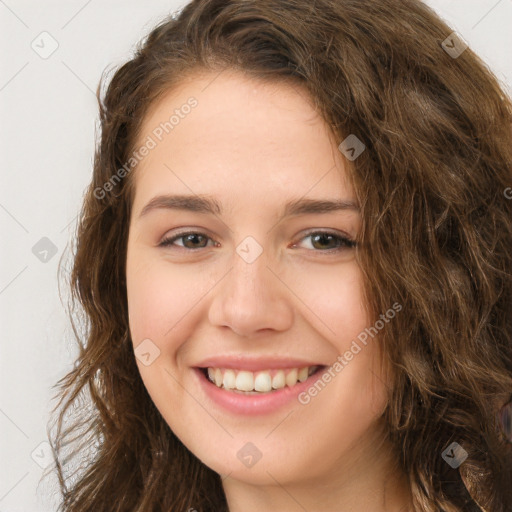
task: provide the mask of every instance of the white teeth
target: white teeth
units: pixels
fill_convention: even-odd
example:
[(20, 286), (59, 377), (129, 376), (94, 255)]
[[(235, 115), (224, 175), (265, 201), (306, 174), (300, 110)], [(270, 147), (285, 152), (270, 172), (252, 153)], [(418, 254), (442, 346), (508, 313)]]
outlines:
[(236, 389), (243, 391), (252, 391), (254, 388), (254, 376), (252, 372), (246, 371), (239, 371), (236, 377)]
[(254, 390), (261, 392), (269, 392), (272, 388), (272, 381), (271, 377), (269, 373), (262, 372), (257, 375), (254, 381)]
[(227, 370), (224, 372), (223, 383), (223, 387), (227, 389), (231, 389), (235, 388), (236, 384), (236, 376), (234, 371), (232, 370)]
[(274, 377), (272, 379), (272, 388), (275, 389), (279, 389), (284, 388), (286, 383), (285, 378), (285, 374), (283, 370), (278, 370)]
[(297, 369), (293, 369), (287, 374), (285, 379), (286, 385), (290, 387), (296, 384), (297, 382), (298, 371)]
[(281, 369), (273, 371), (268, 370), (256, 372), (229, 369), (213, 368), (207, 368), (208, 379), (218, 387), (230, 390), (234, 390), (246, 392), (251, 392), (255, 391), (263, 393), (294, 386), (299, 382), (303, 382), (319, 368), (316, 365), (309, 367), (295, 368), (285, 370)]

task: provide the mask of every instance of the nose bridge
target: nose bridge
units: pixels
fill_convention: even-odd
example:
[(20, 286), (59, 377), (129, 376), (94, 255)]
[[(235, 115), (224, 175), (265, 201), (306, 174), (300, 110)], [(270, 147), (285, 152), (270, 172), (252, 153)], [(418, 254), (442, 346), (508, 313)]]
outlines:
[(269, 251), (264, 249), (263, 245), (258, 242), (253, 236), (246, 236), (236, 247), (235, 253), (232, 260), (231, 283), (233, 288), (231, 294), (236, 293), (241, 299), (245, 295), (254, 300), (266, 298), (262, 295), (269, 292), (269, 287), (273, 287), (269, 280), (269, 271), (267, 267), (270, 262)]
[(284, 330), (288, 328), (292, 321), (293, 315), (292, 306), (286, 295), (286, 291), (267, 266), (272, 266), (270, 259), (270, 251), (266, 251), (263, 246), (253, 236), (246, 236), (236, 247), (231, 260), (231, 269), (220, 284), (212, 302), (209, 315), (211, 323), (218, 326), (227, 326), (239, 334), (247, 336), (264, 329)]

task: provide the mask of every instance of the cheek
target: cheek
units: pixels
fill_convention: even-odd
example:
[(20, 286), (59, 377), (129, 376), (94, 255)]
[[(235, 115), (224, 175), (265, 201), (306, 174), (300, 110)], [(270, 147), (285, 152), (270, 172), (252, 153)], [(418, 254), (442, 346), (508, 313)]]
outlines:
[(341, 265), (316, 265), (315, 268), (301, 269), (297, 268), (287, 271), (286, 282), (290, 284), (290, 288), (300, 300), (305, 307), (301, 309), (309, 319), (311, 325), (340, 352), (350, 345), (350, 340), (367, 327), (369, 319), (364, 307), (362, 295), (362, 276), (359, 267), (354, 259)]
[(205, 280), (200, 277), (200, 272), (184, 266), (174, 266), (163, 260), (156, 260), (137, 255), (137, 259), (127, 260), (127, 291), (130, 326), (133, 341), (135, 345), (143, 339), (149, 338), (158, 343), (173, 336), (171, 332), (180, 326), (180, 321), (186, 317), (195, 303), (207, 292)]
[[(382, 412), (387, 400), (386, 376), (381, 366), (382, 353), (380, 349), (378, 335), (372, 336), (375, 331), (372, 320), (366, 310), (363, 297), (363, 285), (362, 274), (358, 265), (354, 261), (341, 266), (334, 271), (327, 266), (323, 268), (319, 266), (314, 272), (303, 272), (300, 279), (296, 279), (294, 285), (297, 293), (308, 307), (302, 309), (308, 313), (309, 322), (329, 343), (333, 350), (332, 362), (341, 361), (333, 370), (333, 377), (326, 386), (332, 391), (328, 393), (321, 392), (322, 397), (315, 400), (320, 407), (328, 409), (330, 400), (340, 406), (340, 411), (351, 411), (352, 425), (356, 430), (363, 424)], [(344, 413), (337, 417), (337, 413), (332, 409), (334, 425), (343, 424), (346, 418)]]
[(362, 280), (359, 268), (354, 264), (342, 275), (337, 279), (331, 279), (331, 283), (327, 284), (328, 295), (324, 307), (330, 323), (336, 333), (336, 339), (341, 339), (346, 340), (347, 337), (353, 338), (359, 334), (368, 324), (369, 319), (363, 303), (362, 294)]

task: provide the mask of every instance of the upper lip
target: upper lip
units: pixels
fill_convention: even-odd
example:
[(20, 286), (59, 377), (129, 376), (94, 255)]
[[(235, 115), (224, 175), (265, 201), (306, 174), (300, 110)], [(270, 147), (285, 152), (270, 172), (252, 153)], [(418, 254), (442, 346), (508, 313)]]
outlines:
[(302, 359), (281, 357), (252, 357), (232, 355), (233, 356), (216, 356), (205, 359), (198, 363), (196, 367), (203, 368), (219, 368), (236, 369), (250, 371), (259, 371), (275, 369), (298, 368), (317, 366), (323, 366), (322, 364), (314, 361)]

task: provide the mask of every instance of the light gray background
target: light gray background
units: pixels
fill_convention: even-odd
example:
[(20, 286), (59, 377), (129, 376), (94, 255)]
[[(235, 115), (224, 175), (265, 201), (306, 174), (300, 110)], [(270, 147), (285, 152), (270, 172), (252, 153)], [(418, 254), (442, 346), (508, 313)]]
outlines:
[[(69, 243), (83, 193), (91, 174), (97, 112), (94, 92), (102, 72), (107, 66), (119, 65), (130, 56), (135, 44), (165, 15), (179, 9), (186, 1), (154, 0), (149, 4), (132, 0), (80, 0), (56, 1), (0, 0), (0, 35), (2, 47), (0, 69), (0, 154), (1, 176), (0, 201), (0, 324), (1, 328), (0, 359), (1, 382), (0, 387), (0, 512), (47, 512), (56, 510), (58, 501), (55, 497), (56, 481), (49, 479), (39, 483), (43, 467), (50, 461), (46, 430), (53, 392), (51, 388), (71, 367), (76, 350), (64, 307), (59, 298), (57, 283), (57, 265)], [(427, 0), (429, 4), (454, 28), (485, 61), (511, 95), (512, 88), (512, 0)], [(32, 247), (46, 236), (56, 248), (56, 254), (34, 254)], [(39, 35), (46, 30), (58, 44), (57, 50), (45, 60), (30, 45), (43, 52), (51, 48), (51, 38)]]

